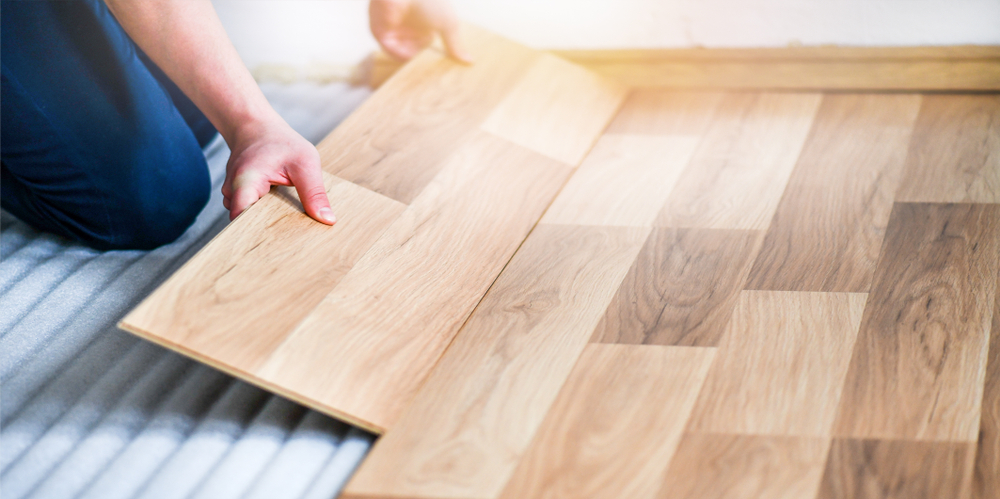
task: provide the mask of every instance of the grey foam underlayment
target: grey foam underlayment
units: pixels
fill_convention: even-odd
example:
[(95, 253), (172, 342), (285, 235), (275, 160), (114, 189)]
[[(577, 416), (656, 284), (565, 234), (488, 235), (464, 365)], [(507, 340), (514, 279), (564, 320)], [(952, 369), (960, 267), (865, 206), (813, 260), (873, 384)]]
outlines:
[[(33, 498), (194, 498), (199, 499), (282, 498), (328, 499), (336, 495), (371, 446), (372, 436), (121, 331), (114, 324), (228, 222), (219, 191), (230, 151), (219, 138), (205, 149), (213, 179), (213, 197), (193, 225), (177, 242), (150, 252), (130, 251), (100, 252), (36, 231), (4, 212), (0, 221), (0, 436), (0, 496), (4, 499)], [(370, 92), (341, 84), (321, 85), (300, 83), (290, 85), (264, 84), (265, 95), (293, 127), (313, 142), (320, 140)]]

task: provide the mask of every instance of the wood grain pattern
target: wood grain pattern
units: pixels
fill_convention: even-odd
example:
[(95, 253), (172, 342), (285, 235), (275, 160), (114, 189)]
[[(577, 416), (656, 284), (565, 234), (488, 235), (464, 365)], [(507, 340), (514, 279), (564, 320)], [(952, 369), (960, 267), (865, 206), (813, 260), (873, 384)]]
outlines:
[(510, 499), (545, 498), (653, 498), (658, 490), (666, 468), (681, 436), (686, 421), (713, 357), (714, 349), (590, 344), (585, 349), (500, 498)]
[(815, 497), (823, 473), (829, 439), (792, 437), (686, 433), (682, 439), (664, 479), (658, 497), (677, 499), (795, 499)]
[(905, 438), (926, 440), (977, 441), (991, 318), (1000, 263), (1000, 205), (897, 203), (894, 207), (845, 384), (834, 432), (840, 436), (860, 438)]
[(237, 366), (237, 372), (247, 373), (259, 366), (293, 329), (325, 296), (402, 212), (405, 206), (395, 201), (324, 173), (328, 195), (339, 221), (332, 227), (317, 224), (304, 214), (292, 190), (277, 190), (267, 195), (231, 224), (126, 317), (120, 326), (154, 341), (210, 358), (214, 363)]
[(600, 77), (580, 67), (548, 54), (541, 54), (524, 76), (494, 109), (484, 123), (482, 129), (551, 158), (573, 165), (579, 164), (616, 112), (627, 94), (627, 88)]
[(435, 176), (448, 156), (479, 126), (539, 57), (538, 53), (481, 30), (466, 26), (465, 34), (470, 47), (478, 56), (476, 64), (469, 66), (458, 63), (437, 51), (427, 50), (418, 55), (377, 92), (373, 95), (317, 146), (328, 172), (407, 204), (411, 202)]
[(818, 94), (730, 94), (723, 99), (694, 157), (675, 185), (668, 201), (656, 222), (657, 226), (676, 227), (760, 230), (767, 228), (805, 140), (821, 98)]
[(882, 95), (834, 94), (825, 96), (816, 117), (816, 121), (786, 188), (747, 283), (747, 289), (799, 291), (864, 292), (869, 290), (880, 248), (905, 159), (905, 154), (920, 103), (919, 95)]
[[(427, 188), (344, 277), (338, 285), (254, 373), (259, 377), (294, 389), (329, 410), (346, 413), (379, 429), (391, 426), (440, 355), (571, 172), (569, 167), (482, 132), (456, 153)], [(336, 370), (318, 369), (317, 366), (337, 365)]]
[(818, 498), (823, 499), (849, 498), (854, 499), (914, 499), (963, 498), (969, 496), (975, 447), (973, 443), (837, 439), (832, 443)]
[(593, 328), (644, 241), (649, 229), (539, 225), (524, 243), (440, 361), (402, 417), (387, 434), (379, 440), (346, 489), (346, 497), (450, 497), (491, 498), (499, 495), (585, 346)]
[(761, 231), (737, 231), (706, 229), (675, 229), (655, 228), (650, 236), (594, 332), (592, 341), (602, 343), (618, 343), (690, 346), (717, 346), (752, 263), (761, 239)]
[(701, 136), (709, 124), (714, 113), (723, 97), (722, 93), (702, 92), (676, 92), (657, 90), (634, 89), (628, 96), (618, 113), (605, 131), (606, 135), (617, 134), (680, 135)]
[(973, 499), (1000, 499), (1000, 291), (996, 294), (993, 312), (988, 356), (979, 431), (973, 480)]
[(927, 95), (924, 99), (917, 121), (908, 155), (904, 176), (896, 196), (896, 202), (953, 202), (1000, 203), (1000, 95)]
[(818, 437), (829, 436), (836, 413), (841, 390), (865, 304), (865, 294), (746, 291), (741, 294), (720, 345), (718, 355), (692, 414), (689, 431), (721, 433), (742, 433)]
[(560, 224), (623, 226), (651, 226), (681, 172), (687, 165), (698, 142), (698, 136), (669, 136), (603, 135), (564, 189), (564, 193), (551, 205), (542, 219), (542, 223)]

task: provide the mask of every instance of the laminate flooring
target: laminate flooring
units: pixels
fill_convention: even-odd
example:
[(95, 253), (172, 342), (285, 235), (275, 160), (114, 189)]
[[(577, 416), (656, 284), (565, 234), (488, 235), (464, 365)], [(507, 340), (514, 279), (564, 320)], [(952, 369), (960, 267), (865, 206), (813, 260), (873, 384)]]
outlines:
[(279, 189), (242, 216), (123, 322), (127, 328), (337, 416), (384, 433), (345, 490), (349, 498), (713, 498), (1000, 498), (1000, 96), (988, 94), (706, 93), (623, 89), (558, 59), (476, 32), (479, 63), (468, 69), (429, 51), (407, 66), (320, 146), (331, 196), (341, 220), (332, 230), (307, 221), (289, 191)]

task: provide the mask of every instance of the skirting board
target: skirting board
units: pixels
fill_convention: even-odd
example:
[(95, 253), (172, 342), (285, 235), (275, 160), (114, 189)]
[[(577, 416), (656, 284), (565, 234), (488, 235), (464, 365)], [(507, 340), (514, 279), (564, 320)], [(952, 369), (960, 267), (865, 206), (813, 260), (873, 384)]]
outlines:
[[(745, 49), (695, 48), (691, 49), (579, 50), (553, 51), (557, 55), (632, 87), (687, 89), (806, 90), (908, 91), (1000, 91), (1000, 46), (969, 46), (931, 47), (804, 47)], [(379, 51), (367, 61), (361, 73), (363, 81), (376, 88), (397, 70), (401, 64)]]

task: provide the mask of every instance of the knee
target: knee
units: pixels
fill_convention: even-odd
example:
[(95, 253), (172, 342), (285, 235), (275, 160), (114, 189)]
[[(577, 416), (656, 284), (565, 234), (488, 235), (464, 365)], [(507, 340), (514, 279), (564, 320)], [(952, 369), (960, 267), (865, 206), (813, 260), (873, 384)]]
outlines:
[(206, 171), (203, 178), (185, 178), (137, 189), (120, 202), (119, 213), (112, 215), (114, 229), (100, 236), (98, 244), (108, 249), (134, 249), (149, 250), (175, 241), (191, 226), (209, 199), (211, 187)]

